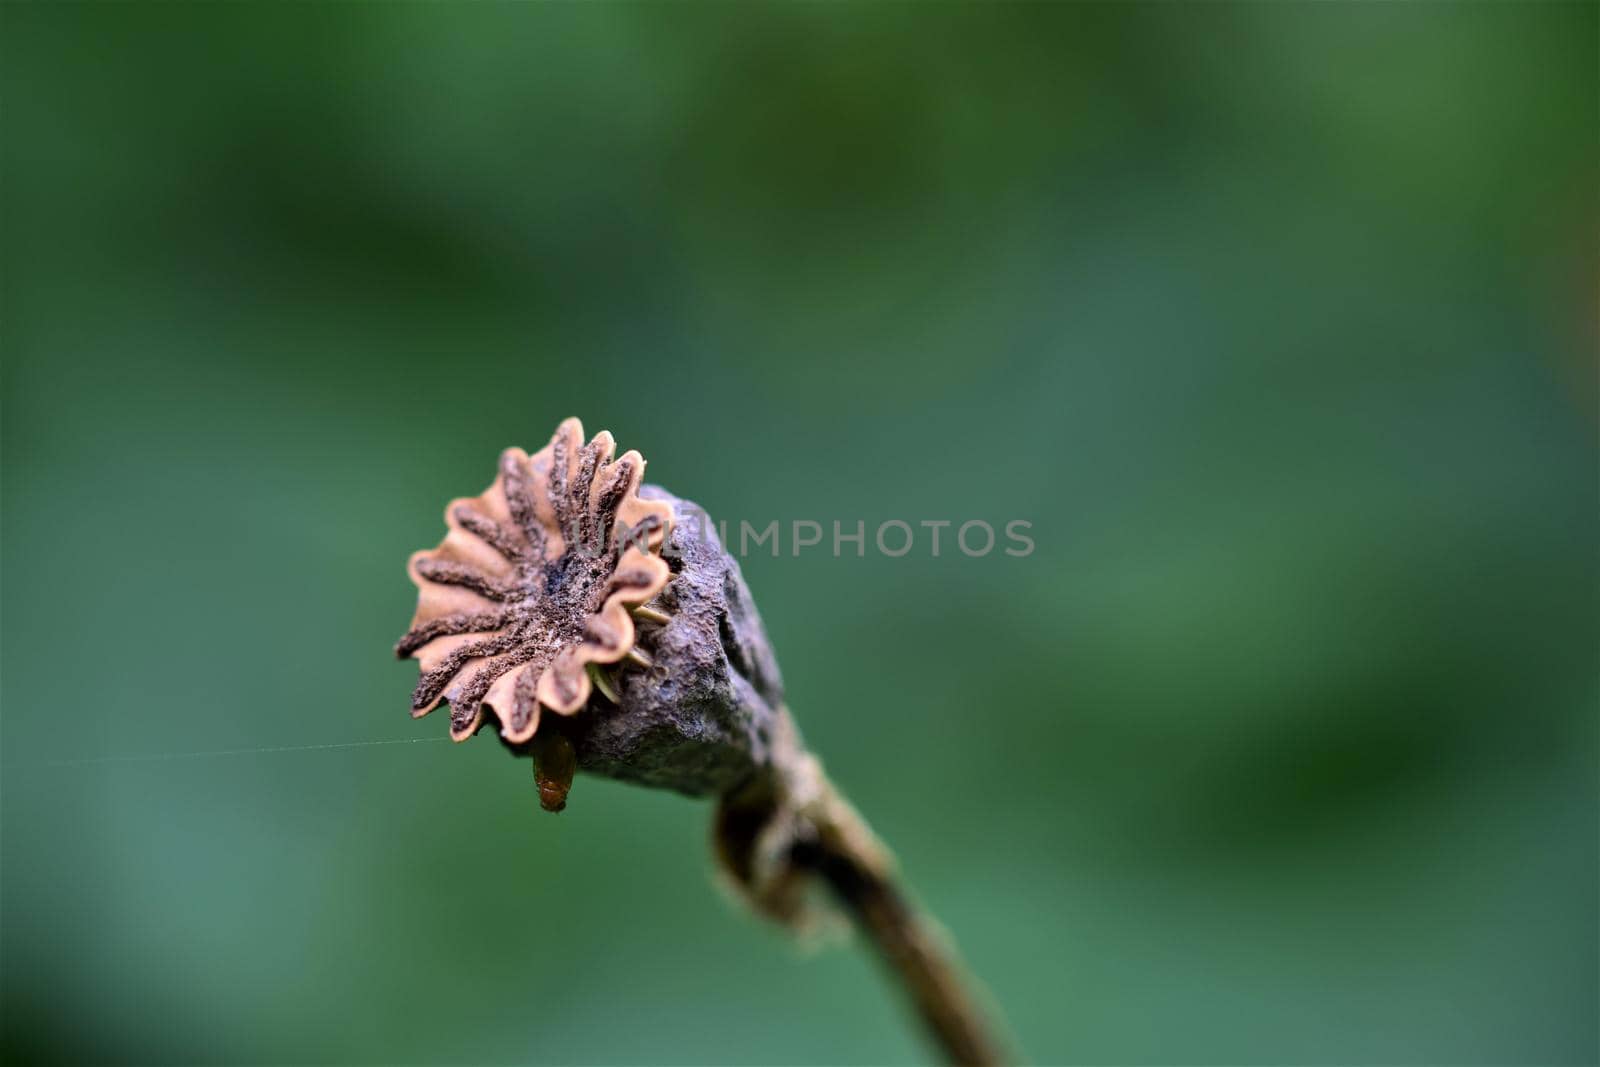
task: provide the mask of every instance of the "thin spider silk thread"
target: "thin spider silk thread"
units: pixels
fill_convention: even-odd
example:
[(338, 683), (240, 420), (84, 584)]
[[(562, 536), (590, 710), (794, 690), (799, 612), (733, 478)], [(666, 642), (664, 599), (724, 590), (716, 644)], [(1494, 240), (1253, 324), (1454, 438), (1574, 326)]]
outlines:
[(423, 737), (416, 738), (289, 746), (274, 746), (186, 752), (174, 752), (138, 755), (117, 755), (49, 761), (44, 765), (53, 767), (76, 766), (126, 762), (149, 762), (256, 754), (297, 752), (393, 745), (442, 742), (449, 741), (449, 737)]

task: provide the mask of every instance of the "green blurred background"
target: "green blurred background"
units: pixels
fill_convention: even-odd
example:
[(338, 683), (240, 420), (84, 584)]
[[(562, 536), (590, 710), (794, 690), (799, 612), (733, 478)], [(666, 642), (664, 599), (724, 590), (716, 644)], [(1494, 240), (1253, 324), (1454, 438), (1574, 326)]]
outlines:
[(3, 9), (3, 1031), (10, 1060), (193, 1063), (903, 1063), (929, 1056), (864, 950), (802, 951), (732, 908), (710, 884), (704, 803), (585, 778), (561, 818), (538, 813), (528, 772), (493, 741), (304, 748), (445, 735), (445, 722), (406, 716), (415, 670), (389, 654), (414, 605), (403, 560), (440, 537), (442, 503), (487, 484), (502, 446), (539, 446), (568, 413), (646, 453), (652, 478), (731, 520), (1029, 519), (1032, 555), (746, 559), (802, 727), (960, 944), (1027, 1056), (1042, 1063), (1588, 1063), (1597, 1057), (1596, 403), (1597, 7), (1591, 4), (819, 5), (7, 5)]

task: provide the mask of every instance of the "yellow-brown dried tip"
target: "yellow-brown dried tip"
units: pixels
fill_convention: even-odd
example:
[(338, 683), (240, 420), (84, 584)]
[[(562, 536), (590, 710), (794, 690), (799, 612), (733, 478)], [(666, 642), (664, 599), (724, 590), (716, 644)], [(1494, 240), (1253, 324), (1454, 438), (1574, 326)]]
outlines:
[(575, 752), (567, 738), (557, 730), (548, 730), (536, 736), (534, 743), (534, 772), (541, 808), (548, 812), (557, 813), (564, 810), (576, 769)]
[(634, 450), (616, 458), (613, 437), (603, 430), (585, 445), (581, 422), (573, 417), (562, 422), (549, 444), (532, 456), (514, 447), (501, 454), (498, 477), (479, 497), (454, 499), (444, 511), (449, 532), (437, 547), (413, 554), (407, 568), (420, 593), (411, 629), (397, 642), (396, 655), (418, 659), (422, 672), (411, 703), (415, 718), (449, 702), (452, 737), (459, 742), (473, 735), (491, 712), (508, 742), (525, 743), (535, 736), (543, 709), (568, 716), (582, 709), (592, 692), (587, 665), (622, 661), (634, 647), (635, 629), (630, 609), (656, 597), (671, 576), (660, 553), (671, 516), (670, 505), (637, 496), (646, 462)]

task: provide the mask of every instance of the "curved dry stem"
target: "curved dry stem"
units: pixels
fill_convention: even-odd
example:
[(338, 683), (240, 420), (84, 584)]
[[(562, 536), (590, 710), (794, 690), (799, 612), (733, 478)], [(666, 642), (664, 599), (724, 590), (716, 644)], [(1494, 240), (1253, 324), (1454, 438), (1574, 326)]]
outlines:
[(971, 1067), (986, 1067), (1004, 1060), (969, 987), (970, 980), (940, 929), (917, 908), (893, 876), (886, 876), (849, 847), (847, 838), (832, 840), (825, 834), (818, 841), (799, 843), (792, 854), (795, 864), (820, 876), (876, 949), (911, 1000), (921, 1020), (950, 1063)]
[(723, 799), (714, 828), (718, 857), (737, 888), (757, 911), (791, 926), (805, 922), (807, 905), (804, 893), (807, 881), (820, 878), (873, 946), (912, 1003), (926, 1029), (950, 1063), (971, 1067), (986, 1067), (1004, 1062), (1002, 1047), (980, 1006), (979, 986), (961, 964), (952, 944), (935, 922), (918, 908), (903, 884), (891, 855), (824, 773), (818, 760), (800, 746), (784, 713), (769, 771)]

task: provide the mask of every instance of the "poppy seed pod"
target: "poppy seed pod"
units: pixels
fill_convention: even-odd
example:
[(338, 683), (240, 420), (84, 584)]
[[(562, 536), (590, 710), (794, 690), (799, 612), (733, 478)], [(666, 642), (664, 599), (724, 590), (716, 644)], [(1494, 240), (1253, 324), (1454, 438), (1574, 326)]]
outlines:
[(776, 661), (737, 563), (723, 548), (698, 507), (654, 486), (640, 486), (645, 461), (634, 451), (613, 460), (614, 442), (604, 431), (585, 445), (580, 422), (568, 418), (541, 452), (506, 449), (495, 482), (479, 497), (453, 500), (444, 514), (449, 532), (438, 547), (414, 555), (408, 569), (420, 593), (411, 630), (396, 644), (397, 655), (419, 659), (422, 669), (412, 702), (415, 717), (449, 704), (451, 737), (462, 742), (493, 720), (508, 748), (537, 758), (541, 804), (551, 811), (563, 807), (573, 769), (696, 795), (724, 795), (747, 783), (772, 761), (774, 738), (789, 740)]
[(421, 674), (411, 702), (414, 717), (449, 704), (451, 737), (463, 742), (493, 720), (511, 752), (532, 757), (540, 805), (547, 811), (563, 811), (577, 771), (719, 800), (713, 827), (714, 854), (726, 881), (755, 912), (795, 927), (814, 915), (809, 887), (824, 882), (878, 947), (954, 1063), (995, 1063), (999, 1058), (951, 953), (900, 888), (892, 859), (805, 748), (785, 707), (777, 663), (739, 567), (696, 506), (642, 480), (644, 461), (635, 451), (616, 458), (609, 432), (584, 443), (581, 423), (568, 418), (545, 448), (533, 455), (506, 449), (495, 482), (478, 497), (455, 500), (445, 511), (449, 532), (436, 548), (414, 554), (408, 569), (420, 593), (412, 626), (395, 647), (399, 657), (419, 659)]

